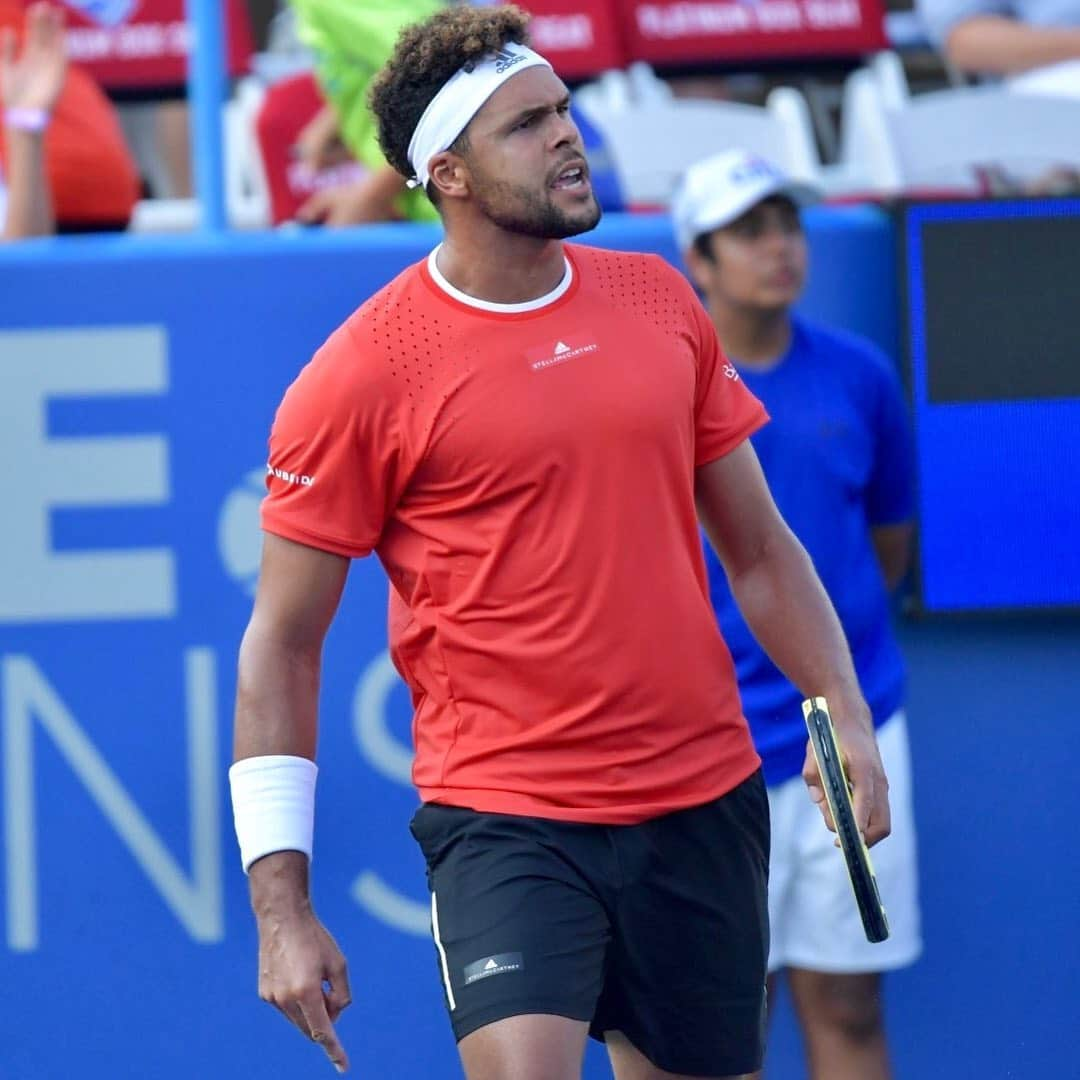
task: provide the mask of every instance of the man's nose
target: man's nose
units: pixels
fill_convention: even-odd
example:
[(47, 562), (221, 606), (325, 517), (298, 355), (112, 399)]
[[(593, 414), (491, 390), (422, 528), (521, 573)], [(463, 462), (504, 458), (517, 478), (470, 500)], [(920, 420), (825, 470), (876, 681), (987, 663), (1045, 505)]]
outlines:
[(565, 115), (556, 115), (553, 130), (553, 147), (556, 148), (565, 145), (573, 145), (579, 148), (583, 145), (579, 131), (568, 111)]

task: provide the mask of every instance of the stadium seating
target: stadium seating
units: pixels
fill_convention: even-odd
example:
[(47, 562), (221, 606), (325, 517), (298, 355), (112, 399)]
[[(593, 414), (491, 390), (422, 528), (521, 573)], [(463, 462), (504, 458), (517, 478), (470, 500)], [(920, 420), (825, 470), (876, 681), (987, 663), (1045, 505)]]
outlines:
[(742, 146), (783, 166), (794, 178), (818, 181), (820, 169), (807, 103), (799, 92), (790, 88), (773, 89), (764, 107), (708, 100), (674, 99), (615, 105), (587, 94), (579, 104), (601, 133), (611, 153), (624, 197), (630, 207), (642, 208), (666, 206), (684, 169), (709, 154), (733, 146)]
[(999, 85), (957, 87), (912, 95), (895, 54), (884, 54), (850, 76), (845, 87), (840, 161), (832, 168), (830, 190), (883, 196), (917, 192), (952, 193), (962, 195), (985, 194), (994, 189), (988, 177), (1001, 175), (1018, 184), (1036, 183), (1057, 168), (1080, 168), (1080, 145), (1074, 135), (1080, 126), (1080, 102), (1064, 98), (1021, 94)]

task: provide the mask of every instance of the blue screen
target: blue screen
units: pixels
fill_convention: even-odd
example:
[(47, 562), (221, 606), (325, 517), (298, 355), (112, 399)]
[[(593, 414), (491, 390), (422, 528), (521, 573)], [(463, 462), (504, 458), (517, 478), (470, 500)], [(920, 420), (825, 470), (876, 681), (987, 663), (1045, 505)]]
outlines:
[(903, 231), (907, 295), (907, 338), (917, 457), (921, 605), (928, 612), (1080, 607), (1080, 199), (1037, 200), (919, 205), (905, 207)]

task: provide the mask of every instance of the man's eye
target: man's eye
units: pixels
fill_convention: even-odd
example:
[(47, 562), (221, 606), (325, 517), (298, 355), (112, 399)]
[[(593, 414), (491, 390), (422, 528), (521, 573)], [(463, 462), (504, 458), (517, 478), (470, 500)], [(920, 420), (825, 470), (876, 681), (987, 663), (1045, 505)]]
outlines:
[(514, 130), (526, 129), (533, 126), (536, 118), (535, 116), (531, 116), (515, 125)]

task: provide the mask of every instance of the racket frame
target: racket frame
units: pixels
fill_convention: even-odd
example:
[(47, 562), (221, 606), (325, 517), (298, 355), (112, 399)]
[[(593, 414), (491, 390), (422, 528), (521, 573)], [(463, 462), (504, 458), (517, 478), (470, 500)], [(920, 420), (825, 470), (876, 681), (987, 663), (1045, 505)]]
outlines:
[(810, 741), (846, 864), (849, 879), (867, 939), (874, 944), (887, 939), (890, 931), (886, 912), (882, 904), (870, 855), (856, 823), (851, 796), (851, 786), (846, 774), (840, 747), (825, 697), (814, 697), (804, 701), (802, 707)]

